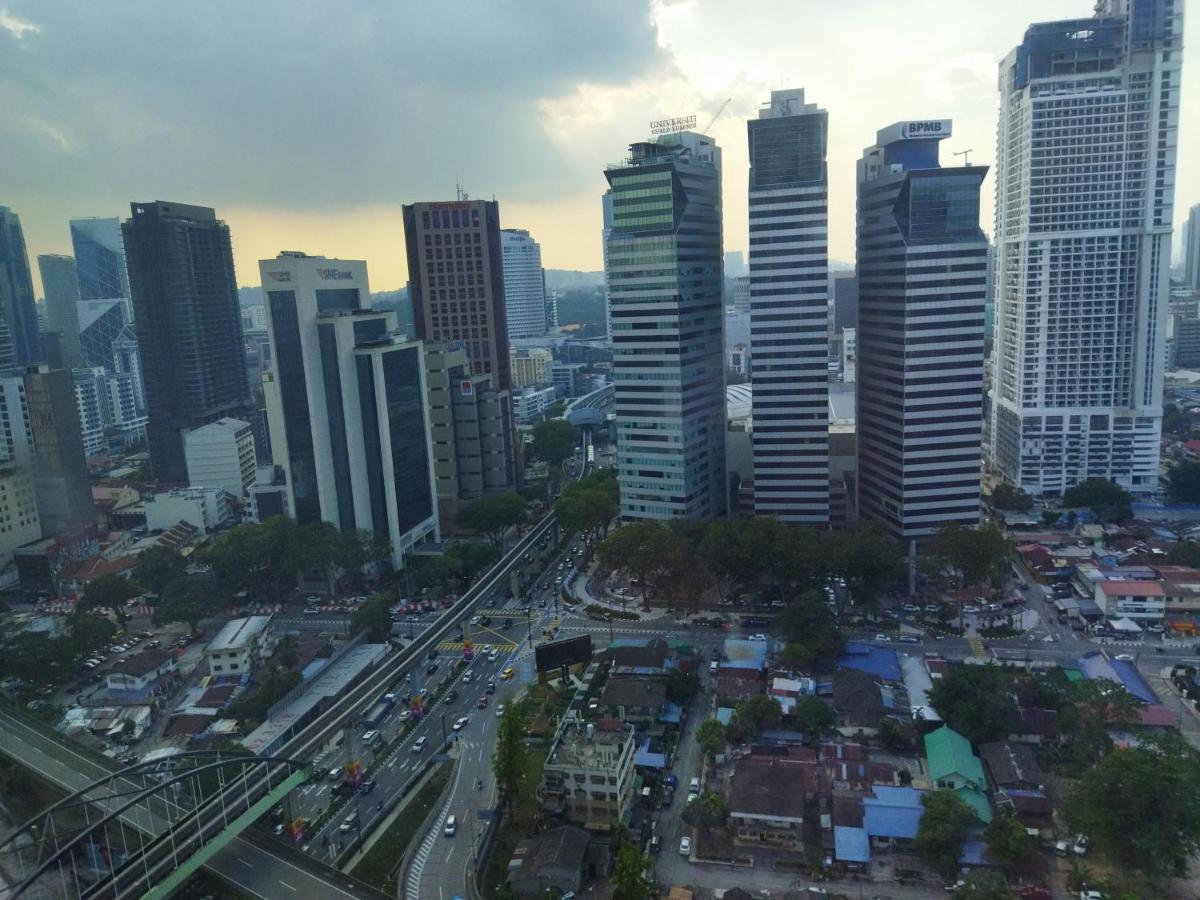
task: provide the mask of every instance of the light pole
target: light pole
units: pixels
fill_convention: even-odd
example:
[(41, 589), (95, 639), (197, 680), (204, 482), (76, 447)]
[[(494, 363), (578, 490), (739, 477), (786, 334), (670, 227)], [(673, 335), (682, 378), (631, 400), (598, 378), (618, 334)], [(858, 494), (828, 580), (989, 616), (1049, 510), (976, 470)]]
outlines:
[(610, 645), (614, 642), (613, 631), (613, 618), (611, 613), (606, 613), (605, 618), (608, 624), (609, 631), (610, 637)]

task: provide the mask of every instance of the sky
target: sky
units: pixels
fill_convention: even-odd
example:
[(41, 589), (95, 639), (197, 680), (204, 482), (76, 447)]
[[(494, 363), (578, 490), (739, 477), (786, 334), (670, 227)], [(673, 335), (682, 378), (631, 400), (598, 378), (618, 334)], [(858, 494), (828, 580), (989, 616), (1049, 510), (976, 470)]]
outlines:
[[(287, 249), (368, 261), (372, 290), (399, 289), (407, 280), (401, 204), (453, 198), (458, 184), (472, 196), (499, 200), (502, 227), (527, 228), (541, 244), (546, 268), (600, 270), (603, 169), (646, 135), (651, 119), (693, 114), (722, 147), (725, 249), (746, 250), (747, 122), (774, 88), (799, 88), (829, 112), (830, 257), (854, 261), (854, 163), (880, 127), (902, 119), (952, 118), (955, 136), (942, 143), (944, 164), (966, 149), (973, 164), (992, 164), (995, 142), (997, 65), (1032, 22), (1089, 16), (1091, 0), (1010, 0), (1002, 4), (965, 4), (961, 0), (855, 1), (839, 4), (810, 0), (459, 0), (443, 3), (346, 0), (335, 5), (307, 0), (214, 0), (185, 4), (146, 0), (0, 0), (0, 202), (20, 214), (35, 275), (37, 253), (71, 252), (67, 220), (77, 216), (129, 216), (129, 202), (161, 199), (212, 206), (231, 227), (239, 284), (258, 283), (257, 261)], [(1181, 223), (1200, 192), (1200, 142), (1200, 12), (1186, 22), (1175, 220)], [(992, 231), (992, 182), (984, 183), (982, 226)]]

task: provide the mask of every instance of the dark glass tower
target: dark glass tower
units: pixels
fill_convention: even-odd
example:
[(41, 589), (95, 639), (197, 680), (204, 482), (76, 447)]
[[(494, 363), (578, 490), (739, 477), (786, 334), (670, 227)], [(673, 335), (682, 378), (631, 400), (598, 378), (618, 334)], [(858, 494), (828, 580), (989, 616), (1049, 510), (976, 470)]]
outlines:
[(38, 361), (41, 357), (36, 308), (30, 267), (22, 228), (18, 216), (7, 207), (0, 205), (0, 312), (3, 316), (7, 335), (0, 328), (0, 368), (29, 364)]
[(129, 288), (120, 222), (116, 217), (108, 218), (84, 218), (71, 220), (69, 224), (76, 263), (80, 298), (86, 300), (106, 299), (129, 296)]
[(187, 471), (182, 434), (223, 417), (247, 418), (251, 411), (243, 351), (242, 327), (229, 230), (211, 208), (158, 201), (132, 204), (132, 217), (123, 224), (124, 243), (146, 395), (149, 449), (155, 478), (170, 482), (187, 482)]

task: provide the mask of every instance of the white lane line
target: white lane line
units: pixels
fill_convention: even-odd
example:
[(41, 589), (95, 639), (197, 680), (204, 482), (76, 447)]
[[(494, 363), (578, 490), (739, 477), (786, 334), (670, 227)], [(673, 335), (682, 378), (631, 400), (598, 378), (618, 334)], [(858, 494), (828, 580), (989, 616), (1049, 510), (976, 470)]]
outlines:
[(297, 890), (296, 888), (286, 882), (280, 880), (279, 883), (286, 888), (292, 891), (292, 892), (296, 892)]
[(253, 868), (252, 864), (246, 860), (240, 857), (237, 857), (237, 860), (244, 865), (249, 868)]

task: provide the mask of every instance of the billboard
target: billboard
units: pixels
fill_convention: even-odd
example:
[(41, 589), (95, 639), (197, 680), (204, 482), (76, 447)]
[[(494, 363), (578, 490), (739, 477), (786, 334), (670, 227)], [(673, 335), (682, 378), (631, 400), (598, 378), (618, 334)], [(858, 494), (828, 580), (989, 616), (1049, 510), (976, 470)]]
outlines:
[(535, 664), (538, 672), (554, 671), (565, 665), (589, 662), (593, 654), (592, 641), (589, 633), (576, 637), (539, 644), (535, 649)]

